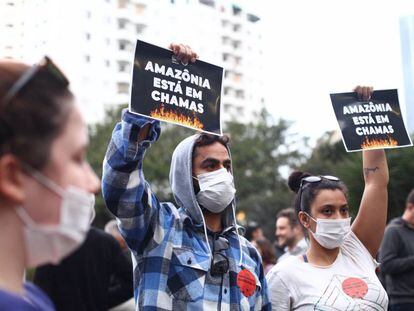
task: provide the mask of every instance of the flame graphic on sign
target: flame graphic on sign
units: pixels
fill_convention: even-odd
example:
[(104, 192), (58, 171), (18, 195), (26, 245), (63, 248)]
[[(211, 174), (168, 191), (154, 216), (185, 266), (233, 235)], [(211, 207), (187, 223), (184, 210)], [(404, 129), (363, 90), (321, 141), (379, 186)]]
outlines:
[(391, 137), (389, 135), (387, 139), (371, 139), (371, 140), (366, 137), (364, 141), (361, 145), (361, 148), (364, 149), (378, 148), (385, 147), (389, 147), (398, 146), (398, 142), (394, 139)]
[(157, 108), (157, 109), (150, 112), (151, 117), (167, 121), (175, 122), (183, 125), (199, 129), (203, 129), (204, 127), (203, 123), (195, 116), (191, 117), (180, 114), (175, 113), (177, 112), (167, 110), (162, 106), (161, 108)]

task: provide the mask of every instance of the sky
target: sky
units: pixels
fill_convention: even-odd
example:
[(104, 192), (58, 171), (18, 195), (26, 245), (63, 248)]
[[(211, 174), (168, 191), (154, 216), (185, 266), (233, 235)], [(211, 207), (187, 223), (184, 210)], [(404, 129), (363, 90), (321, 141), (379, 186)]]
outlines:
[(351, 0), (344, 1), (334, 0), (301, 0), (275, 1), (257, 0), (252, 3), (254, 10), (262, 16), (264, 51), (266, 66), (266, 97), (267, 107), (274, 117), (292, 121), (291, 132), (303, 136), (308, 136), (314, 142), (326, 131), (339, 129), (333, 111), (329, 95), (331, 93), (349, 92), (357, 85), (370, 85), (377, 89), (386, 89), (395, 88), (399, 89), (400, 103), (404, 110), (402, 71), (399, 31), (399, 16), (414, 15), (414, 1), (406, 0), (395, 0), (391, 1)]

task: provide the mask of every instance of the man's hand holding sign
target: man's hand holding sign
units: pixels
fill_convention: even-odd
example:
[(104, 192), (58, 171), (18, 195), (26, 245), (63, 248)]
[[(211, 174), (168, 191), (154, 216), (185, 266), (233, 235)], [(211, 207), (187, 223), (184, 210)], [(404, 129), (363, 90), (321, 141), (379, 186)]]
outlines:
[(171, 44), (169, 50), (158, 47), (142, 41), (138, 40), (136, 45), (134, 66), (132, 80), (132, 86), (130, 106), (130, 112), (154, 119), (176, 124), (209, 133), (218, 135), (222, 134), (220, 121), (221, 93), (223, 73), (223, 68), (198, 60), (198, 56), (190, 47), (180, 44)]
[[(183, 64), (187, 64), (190, 62), (195, 63), (195, 62), (198, 57), (197, 53), (196, 53), (187, 45), (181, 44), (171, 43), (169, 47), (173, 52), (177, 59), (178, 60), (182, 62)], [(137, 140), (141, 141), (147, 137), (149, 128), (152, 127), (150, 123), (143, 127), (139, 135), (139, 139)]]

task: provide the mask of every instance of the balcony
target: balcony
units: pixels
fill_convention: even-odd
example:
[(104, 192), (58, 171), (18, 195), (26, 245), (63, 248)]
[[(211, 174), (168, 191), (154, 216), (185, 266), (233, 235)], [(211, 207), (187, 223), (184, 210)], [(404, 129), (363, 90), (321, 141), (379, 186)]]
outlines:
[(132, 50), (118, 50), (116, 54), (116, 60), (121, 61), (125, 61), (130, 63), (133, 62), (134, 58), (134, 51)]

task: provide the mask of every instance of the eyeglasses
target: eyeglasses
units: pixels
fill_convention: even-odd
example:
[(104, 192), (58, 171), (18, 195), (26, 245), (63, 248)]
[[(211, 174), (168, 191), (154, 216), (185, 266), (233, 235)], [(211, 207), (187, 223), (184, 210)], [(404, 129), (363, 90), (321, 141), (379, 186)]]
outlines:
[(8, 105), (21, 91), (24, 87), (28, 85), (30, 81), (32, 81), (41, 70), (44, 70), (51, 74), (54, 79), (64, 87), (66, 87), (69, 85), (69, 81), (63, 73), (53, 62), (49, 57), (45, 56), (38, 64), (34, 65), (25, 71), (22, 75), (12, 86), (6, 94), (2, 100), (4, 105)]
[(328, 175), (321, 175), (319, 176), (309, 176), (302, 178), (299, 189), (300, 193), (299, 198), (299, 206), (301, 211), (303, 211), (302, 204), (302, 196), (303, 188), (306, 183), (315, 183), (320, 182), (324, 179), (331, 181), (339, 182), (341, 180), (337, 177)]
[(213, 240), (213, 258), (211, 268), (211, 274), (212, 276), (216, 276), (224, 274), (228, 272), (229, 268), (229, 261), (227, 257), (223, 254), (220, 252), (226, 250), (229, 248), (229, 243), (228, 239), (221, 235), (214, 235)]

